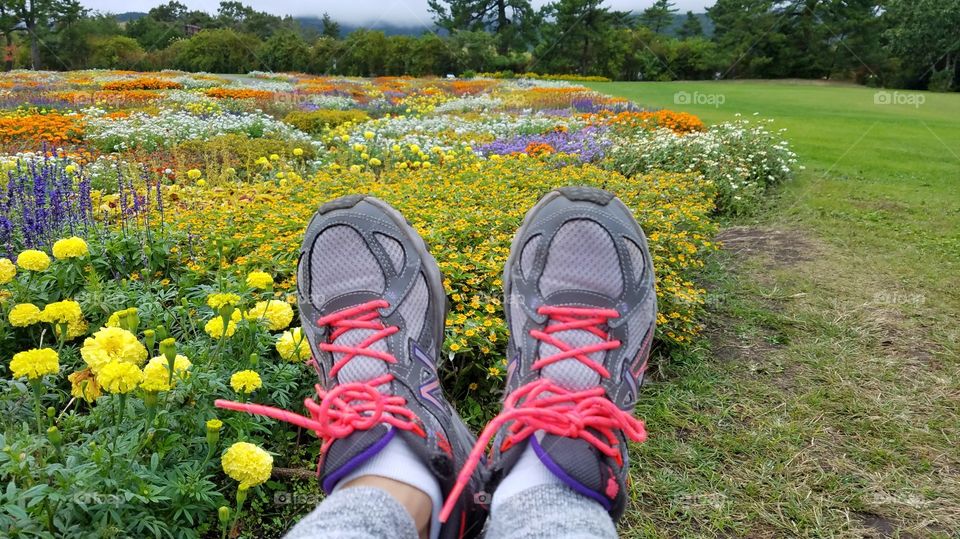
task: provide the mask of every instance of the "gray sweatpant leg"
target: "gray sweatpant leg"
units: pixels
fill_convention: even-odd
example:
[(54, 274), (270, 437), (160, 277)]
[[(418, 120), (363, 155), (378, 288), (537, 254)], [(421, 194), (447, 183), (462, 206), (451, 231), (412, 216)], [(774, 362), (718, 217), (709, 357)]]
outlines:
[(413, 518), (401, 504), (384, 490), (366, 487), (354, 487), (335, 491), (316, 508), (302, 519), (285, 535), (286, 539), (418, 539), (418, 534)]
[(579, 494), (564, 485), (545, 485), (522, 491), (512, 496), (500, 504), (497, 511), (492, 513), (487, 526), (486, 539), (617, 539), (616, 527), (606, 511), (599, 503)]
[[(616, 539), (617, 535), (614, 523), (602, 506), (564, 486), (548, 485), (525, 490), (504, 501), (488, 521), (486, 539)], [(384, 491), (376, 488), (357, 487), (336, 491), (288, 532), (285, 539), (416, 539), (418, 535), (413, 519), (401, 504)]]

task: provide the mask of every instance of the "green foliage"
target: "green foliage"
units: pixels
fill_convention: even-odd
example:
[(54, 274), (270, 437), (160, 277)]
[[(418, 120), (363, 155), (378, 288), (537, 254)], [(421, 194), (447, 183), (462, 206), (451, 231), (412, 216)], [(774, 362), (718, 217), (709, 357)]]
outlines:
[(257, 55), (266, 68), (272, 71), (305, 71), (308, 65), (310, 53), (308, 44), (296, 33), (289, 31), (277, 32), (268, 39), (259, 47)]
[(350, 110), (321, 110), (308, 112), (304, 111), (298, 111), (292, 112), (285, 117), (283, 121), (307, 133), (314, 134), (319, 134), (327, 129), (334, 128), (347, 122), (357, 123), (369, 120), (369, 116), (364, 112), (359, 110), (352, 109)]
[(179, 51), (176, 59), (177, 67), (191, 71), (203, 71), (217, 73), (245, 73), (261, 67), (255, 52), (260, 45), (255, 35), (241, 34), (229, 29), (220, 30), (204, 30), (189, 38)]
[(92, 53), (89, 59), (89, 66), (95, 68), (107, 68), (134, 69), (140, 66), (145, 54), (139, 43), (133, 38), (118, 35), (116, 36), (91, 38), (89, 45)]
[(304, 152), (302, 157), (309, 160), (317, 155), (313, 147), (269, 138), (251, 138), (244, 135), (227, 134), (203, 140), (191, 140), (182, 142), (173, 149), (173, 159), (182, 169), (199, 168), (209, 177), (227, 176), (225, 170), (232, 167), (241, 178), (248, 171), (255, 168), (255, 163), (259, 158), (275, 154), (283, 156), (291, 156), (294, 149), (299, 148)]
[[(640, 24), (645, 26), (657, 33), (665, 32), (670, 26), (673, 20), (673, 14), (677, 12), (673, 2), (666, 0), (656, 0), (653, 4), (642, 12), (639, 19)], [(688, 16), (693, 15), (688, 12)]]

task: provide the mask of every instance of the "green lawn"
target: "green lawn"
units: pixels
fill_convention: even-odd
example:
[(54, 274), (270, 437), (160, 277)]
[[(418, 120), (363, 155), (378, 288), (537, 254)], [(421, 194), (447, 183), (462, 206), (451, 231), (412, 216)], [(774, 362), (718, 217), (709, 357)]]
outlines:
[[(960, 323), (960, 94), (886, 93), (885, 97), (922, 104), (875, 104), (875, 89), (801, 82), (681, 82), (673, 83), (601, 83), (589, 85), (602, 92), (627, 97), (643, 105), (693, 112), (710, 124), (742, 116), (776, 119), (807, 169), (777, 191), (758, 215), (729, 222), (721, 237), (727, 247), (714, 259), (706, 284), (712, 292), (706, 331), (710, 342), (655, 373), (639, 412), (647, 419), (652, 440), (635, 450), (634, 503), (622, 532), (624, 536), (873, 537), (960, 537)], [(677, 91), (690, 95), (719, 105), (674, 103)]]

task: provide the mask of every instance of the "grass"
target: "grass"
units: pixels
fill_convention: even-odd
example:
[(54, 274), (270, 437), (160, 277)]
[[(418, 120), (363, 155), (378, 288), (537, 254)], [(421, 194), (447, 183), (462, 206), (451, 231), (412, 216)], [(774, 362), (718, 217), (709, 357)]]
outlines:
[[(635, 450), (632, 505), (621, 531), (625, 537), (669, 536), (956, 537), (960, 530), (960, 385), (958, 378), (960, 295), (957, 285), (960, 270), (960, 95), (923, 93), (920, 106), (874, 104), (875, 90), (817, 83), (761, 82), (694, 82), (685, 83), (591, 83), (602, 92), (627, 97), (645, 105), (690, 111), (713, 123), (732, 119), (736, 113), (775, 118), (807, 169), (776, 192), (758, 215), (728, 223), (722, 235), (726, 247), (712, 262), (706, 283), (712, 290), (707, 329), (710, 340), (654, 374), (639, 412), (647, 421), (651, 438)], [(674, 104), (674, 95), (679, 91), (723, 98), (720, 106)]]

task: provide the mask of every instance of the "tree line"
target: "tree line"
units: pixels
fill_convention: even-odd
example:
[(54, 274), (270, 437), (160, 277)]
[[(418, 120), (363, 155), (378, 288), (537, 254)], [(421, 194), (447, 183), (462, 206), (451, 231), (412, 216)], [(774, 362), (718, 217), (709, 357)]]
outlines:
[(711, 27), (705, 32), (702, 17), (689, 12), (681, 16), (670, 0), (655, 0), (639, 13), (612, 10), (603, 0), (557, 0), (536, 10), (529, 0), (428, 0), (436, 28), (421, 35), (386, 35), (381, 31), (360, 28), (343, 36), (340, 25), (325, 13), (318, 25), (305, 25), (293, 18), (263, 13), (236, 1), (222, 1), (214, 14), (192, 9), (174, 0), (151, 9), (146, 15), (123, 23), (113, 16), (89, 11), (76, 0), (0, 0), (0, 24), (6, 44), (5, 66), (50, 69), (112, 68), (154, 70), (166, 68), (239, 74), (253, 70), (289, 71), (358, 76), (468, 74), (472, 72), (534, 72), (602, 76), (620, 80), (653, 80), (751, 78), (839, 79), (874, 85), (947, 90), (958, 87), (960, 0), (718, 0), (705, 11)]

